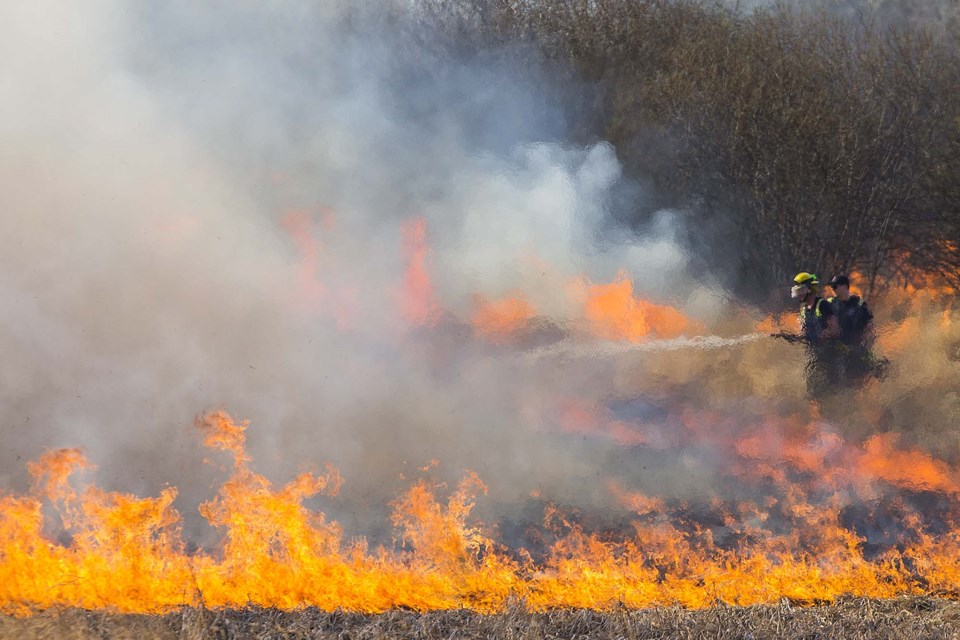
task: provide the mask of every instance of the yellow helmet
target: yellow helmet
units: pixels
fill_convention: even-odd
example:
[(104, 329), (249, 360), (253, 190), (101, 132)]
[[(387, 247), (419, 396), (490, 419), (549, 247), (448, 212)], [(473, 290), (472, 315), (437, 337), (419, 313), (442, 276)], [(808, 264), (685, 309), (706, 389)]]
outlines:
[(815, 273), (801, 272), (794, 277), (794, 285), (791, 289), (791, 298), (805, 298), (808, 292), (808, 289), (816, 294), (819, 282), (818, 278)]

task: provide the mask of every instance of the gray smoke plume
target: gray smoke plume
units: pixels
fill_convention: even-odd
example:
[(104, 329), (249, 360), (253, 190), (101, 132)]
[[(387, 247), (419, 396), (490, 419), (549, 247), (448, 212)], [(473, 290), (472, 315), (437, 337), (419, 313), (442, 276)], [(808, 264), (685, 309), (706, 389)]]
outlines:
[[(347, 482), (333, 513), (392, 500), (421, 465), (438, 458), (447, 480), (473, 468), (513, 499), (541, 486), (579, 486), (595, 473), (596, 458), (582, 455), (576, 442), (545, 437), (538, 404), (554, 384), (547, 372), (511, 358), (473, 336), (468, 322), (478, 299), (495, 300), (522, 291), (542, 321), (562, 334), (576, 311), (566, 290), (579, 277), (609, 283), (621, 269), (645, 271), (638, 292), (684, 298), (694, 290), (683, 274), (686, 258), (673, 237), (674, 217), (665, 213), (644, 238), (611, 229), (609, 203), (623, 183), (614, 150), (603, 142), (583, 149), (564, 143), (563, 110), (493, 60), (453, 61), (417, 49), (410, 31), (380, 22), (387, 9), (318, 3), (293, 7), (132, 5), (103, 1), (81, 9), (45, 2), (3, 9), (2, 184), (0, 303), (4, 420), (3, 487), (24, 490), (23, 464), (46, 448), (82, 445), (101, 470), (96, 481), (107, 488), (148, 494), (175, 483), (187, 518), (221, 475), (205, 458), (191, 425), (196, 414), (219, 407), (253, 423), (249, 438), (258, 469), (279, 482), (328, 460), (340, 467)], [(420, 319), (407, 308), (419, 293), (404, 273), (413, 261), (431, 278), (421, 297), (431, 306)]]

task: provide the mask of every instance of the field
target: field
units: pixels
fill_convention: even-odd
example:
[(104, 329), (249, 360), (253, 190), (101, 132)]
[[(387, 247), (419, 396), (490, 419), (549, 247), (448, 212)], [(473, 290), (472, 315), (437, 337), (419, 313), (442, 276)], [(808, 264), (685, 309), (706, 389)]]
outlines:
[(268, 638), (303, 639), (311, 638), (351, 639), (414, 638), (425, 640), (457, 638), (497, 638), (528, 639), (574, 638), (586, 640), (693, 638), (868, 639), (920, 639), (955, 638), (960, 630), (960, 603), (936, 598), (919, 597), (886, 600), (850, 598), (824, 605), (796, 606), (787, 601), (771, 606), (737, 607), (719, 606), (702, 610), (671, 608), (601, 612), (568, 609), (545, 613), (529, 613), (519, 606), (500, 615), (481, 615), (464, 610), (423, 613), (396, 611), (378, 615), (319, 611), (314, 608), (291, 613), (268, 609), (213, 610), (190, 608), (162, 616), (122, 615), (73, 609), (47, 612), (28, 618), (0, 617), (0, 636), (3, 640), (63, 638), (71, 640), (137, 638), (152, 640), (213, 638), (263, 640)]
[[(421, 638), (960, 638), (960, 55), (960, 7), (955, 0), (377, 0), (371, 2), (225, 3), (210, 8), (100, 0), (92, 7), (40, 0), (0, 9), (0, 78), (0, 407), (0, 640), (29, 638)], [(842, 335), (818, 299), (837, 293)], [(844, 298), (842, 273), (860, 300)]]

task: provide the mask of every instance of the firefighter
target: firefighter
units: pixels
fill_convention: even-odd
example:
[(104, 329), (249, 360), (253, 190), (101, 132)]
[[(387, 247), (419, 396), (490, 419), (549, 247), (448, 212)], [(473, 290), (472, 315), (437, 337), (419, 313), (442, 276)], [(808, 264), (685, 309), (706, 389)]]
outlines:
[(808, 344), (825, 344), (840, 337), (841, 331), (834, 306), (820, 296), (819, 281), (816, 274), (801, 272), (794, 277), (794, 285), (791, 289), (791, 297), (801, 301), (800, 312), (801, 332), (803, 337)]
[(842, 380), (842, 369), (841, 354), (838, 348), (838, 340), (841, 335), (841, 330), (834, 306), (820, 295), (820, 283), (815, 273), (801, 272), (795, 276), (791, 294), (792, 298), (801, 300), (800, 313), (801, 337), (808, 348), (808, 360), (806, 366), (807, 394), (814, 398), (827, 395), (838, 389)]
[(840, 328), (839, 340), (842, 344), (844, 377), (854, 384), (859, 384), (875, 369), (876, 360), (873, 355), (872, 348), (874, 338), (873, 315), (864, 301), (859, 296), (850, 294), (850, 281), (848, 276), (840, 274), (833, 277), (828, 284), (836, 294), (828, 299), (836, 313)]

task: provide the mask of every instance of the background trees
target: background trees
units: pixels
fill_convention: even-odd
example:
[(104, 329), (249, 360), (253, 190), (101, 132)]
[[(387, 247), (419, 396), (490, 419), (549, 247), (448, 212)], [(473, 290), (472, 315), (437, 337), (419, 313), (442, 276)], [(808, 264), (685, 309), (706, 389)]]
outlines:
[(584, 142), (602, 137), (615, 145), (628, 175), (652, 185), (658, 198), (627, 213), (627, 224), (640, 224), (658, 207), (674, 207), (688, 212), (690, 241), (709, 267), (750, 291), (762, 292), (787, 280), (799, 268), (858, 272), (874, 287), (893, 282), (934, 280), (960, 286), (960, 29), (950, 3), (893, 3), (868, 13), (855, 3), (837, 4), (832, 12), (777, 5), (746, 9), (735, 4), (695, 0), (417, 0), (419, 16), (458, 56), (510, 45), (517, 61), (529, 60), (567, 74), (565, 96), (572, 134)]

